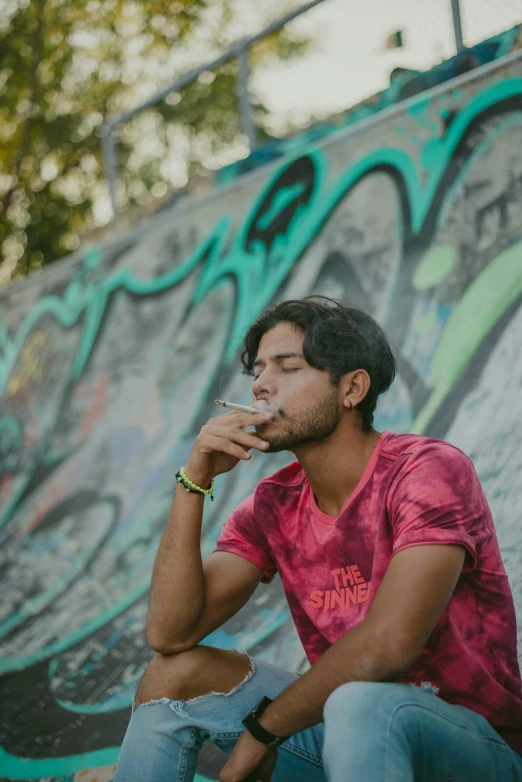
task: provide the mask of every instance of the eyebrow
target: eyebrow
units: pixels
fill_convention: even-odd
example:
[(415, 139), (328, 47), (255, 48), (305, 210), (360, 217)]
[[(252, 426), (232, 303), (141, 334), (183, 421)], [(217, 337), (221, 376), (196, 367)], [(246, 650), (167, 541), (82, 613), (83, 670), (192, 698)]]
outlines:
[[(276, 354), (278, 355), (271, 356), (269, 360), (276, 362), (281, 361), (288, 358), (304, 358), (304, 355), (302, 353), (292, 352), (285, 352), (287, 353)], [(253, 364), (253, 368), (260, 365), (265, 365), (264, 361), (260, 359), (256, 359)]]

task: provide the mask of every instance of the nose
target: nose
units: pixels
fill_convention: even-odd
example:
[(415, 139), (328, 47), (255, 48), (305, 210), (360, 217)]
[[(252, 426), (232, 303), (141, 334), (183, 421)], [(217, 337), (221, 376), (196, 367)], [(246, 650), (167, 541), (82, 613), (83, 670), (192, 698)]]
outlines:
[(265, 371), (252, 383), (252, 390), (253, 394), (257, 399), (262, 398), (267, 398), (267, 402), (274, 390), (265, 369)]

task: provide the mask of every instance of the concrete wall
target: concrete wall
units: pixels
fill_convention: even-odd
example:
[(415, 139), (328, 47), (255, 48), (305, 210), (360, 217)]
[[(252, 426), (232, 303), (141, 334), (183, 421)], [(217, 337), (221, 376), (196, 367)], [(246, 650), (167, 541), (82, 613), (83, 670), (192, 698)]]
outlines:
[[(0, 549), (0, 774), (15, 779), (109, 780), (128, 719), (133, 690), (151, 654), (143, 634), (152, 563), (172, 502), (175, 472), (185, 461), (200, 426), (216, 412), (215, 397), (248, 401), (250, 379), (240, 374), (236, 351), (244, 330), (268, 303), (315, 292), (351, 299), (371, 311), (385, 327), (399, 353), (399, 376), (379, 406), (376, 428), (425, 433), (457, 444), (473, 458), (491, 505), (517, 608), (522, 623), (522, 349), (522, 60), (516, 54), (335, 136), (322, 146), (303, 147), (275, 167), (261, 169), (204, 199), (159, 215), (138, 232), (65, 261), (0, 295), (0, 506), (1, 510)], [(305, 665), (303, 651), (291, 623), (279, 582), (259, 589), (246, 607), (206, 642), (223, 647), (238, 647), (297, 672)], [(293, 458), (290, 454), (259, 455), (216, 481), (216, 502), (205, 502), (203, 554), (209, 553), (229, 512), (266, 476)], [(199, 771), (212, 778), (212, 762), (203, 757)]]

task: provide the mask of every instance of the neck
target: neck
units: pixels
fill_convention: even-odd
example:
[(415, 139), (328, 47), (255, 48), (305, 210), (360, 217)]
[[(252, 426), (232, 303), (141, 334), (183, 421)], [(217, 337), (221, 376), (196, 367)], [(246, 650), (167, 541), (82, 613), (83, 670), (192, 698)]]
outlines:
[(294, 452), (303, 469), (314, 494), (317, 504), (321, 511), (334, 517), (338, 517), (344, 504), (356, 488), (366, 468), (380, 437), (381, 433), (374, 430), (364, 431), (351, 426), (349, 431), (338, 429), (324, 441), (320, 443), (309, 443), (295, 449)]

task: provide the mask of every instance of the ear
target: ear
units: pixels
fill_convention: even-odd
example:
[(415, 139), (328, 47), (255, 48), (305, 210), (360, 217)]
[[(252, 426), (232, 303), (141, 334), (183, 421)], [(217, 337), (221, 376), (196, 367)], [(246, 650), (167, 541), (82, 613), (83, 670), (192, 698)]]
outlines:
[(343, 404), (346, 409), (353, 409), (364, 399), (370, 387), (370, 378), (365, 369), (357, 369), (345, 375), (342, 380), (343, 386)]

